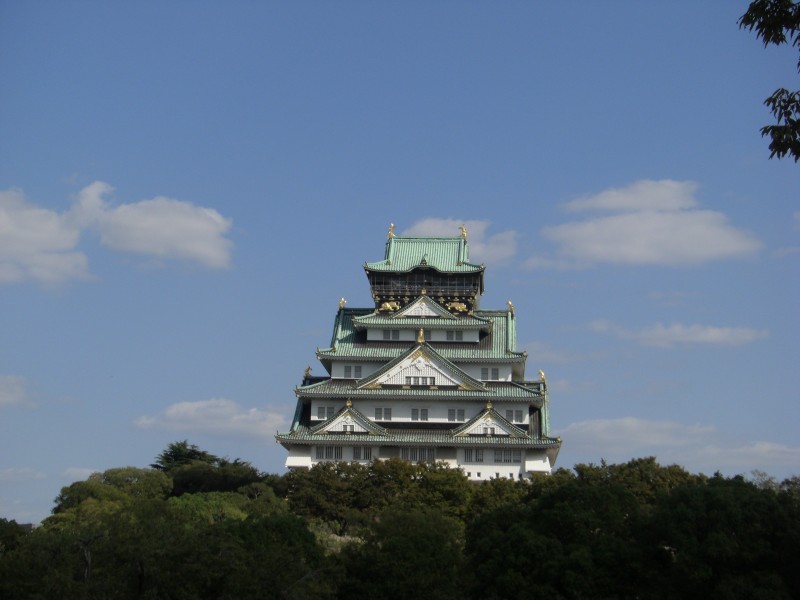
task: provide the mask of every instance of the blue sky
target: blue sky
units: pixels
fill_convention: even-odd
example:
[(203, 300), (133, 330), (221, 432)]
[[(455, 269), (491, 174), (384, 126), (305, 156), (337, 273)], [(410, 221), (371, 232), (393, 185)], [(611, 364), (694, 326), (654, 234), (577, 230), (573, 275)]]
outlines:
[(266, 472), (282, 472), (285, 454), (272, 435), (287, 426), (295, 406), (294, 390), (307, 364), (321, 374), (314, 348), (327, 345), (340, 296), (352, 307), (370, 305), (362, 263), (381, 259), (389, 222), (401, 233), (457, 235), (461, 222), (468, 226), (472, 259), (488, 264), (483, 308), (517, 307), (519, 349), (527, 349), (529, 376), (544, 368), (550, 382), (553, 432), (565, 440), (557, 466), (653, 455), (696, 472), (748, 473), (757, 468), (780, 478), (800, 473), (798, 366), (800, 279), (800, 166), (772, 159), (758, 129), (771, 121), (762, 101), (777, 87), (798, 88), (796, 50), (768, 48), (735, 25), (747, 2), (602, 3), (466, 2), (85, 2), (3, 2), (0, 16), (0, 517), (36, 522), (47, 515), (61, 486), (112, 466), (147, 466), (170, 441), (187, 439), (214, 453), (247, 460)]

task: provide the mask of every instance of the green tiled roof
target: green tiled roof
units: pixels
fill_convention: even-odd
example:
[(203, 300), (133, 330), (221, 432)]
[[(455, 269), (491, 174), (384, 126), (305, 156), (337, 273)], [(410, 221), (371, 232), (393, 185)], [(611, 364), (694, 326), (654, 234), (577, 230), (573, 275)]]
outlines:
[(386, 435), (380, 435), (364, 433), (354, 433), (348, 434), (338, 433), (318, 434), (312, 433), (309, 427), (301, 425), (291, 433), (277, 433), (276, 440), (280, 443), (297, 443), (306, 445), (337, 442), (344, 445), (438, 445), (454, 447), (505, 447), (510, 446), (528, 448), (558, 448), (561, 440), (547, 437), (537, 438), (526, 435), (516, 437), (506, 436), (463, 435), (454, 436), (452, 430), (397, 430), (387, 429)]
[(392, 272), (406, 272), (418, 266), (428, 266), (445, 273), (472, 273), (484, 271), (483, 265), (469, 264), (468, 249), (466, 238), (462, 237), (433, 238), (401, 237), (391, 237), (387, 240), (384, 260), (371, 263), (365, 263), (365, 269), (369, 271)]
[[(523, 362), (526, 356), (525, 352), (515, 352), (516, 340), (515, 316), (508, 311), (480, 311), (474, 312), (474, 318), (485, 319), (491, 324), (491, 333), (483, 336), (479, 342), (431, 342), (431, 346), (442, 356), (451, 362)], [(373, 309), (344, 308), (337, 313), (330, 348), (316, 350), (319, 360), (336, 360), (389, 361), (406, 352), (412, 343), (408, 341), (366, 341), (366, 331), (356, 329), (353, 319), (375, 313)]]
[(461, 390), (450, 388), (433, 389), (422, 387), (404, 389), (396, 387), (372, 389), (359, 389), (354, 379), (329, 379), (309, 385), (297, 387), (294, 391), (299, 398), (348, 398), (359, 399), (386, 398), (415, 400), (421, 398), (440, 399), (450, 399), (461, 402), (477, 401), (482, 402), (490, 401), (495, 402), (510, 401), (514, 402), (527, 401), (539, 406), (545, 397), (535, 386), (536, 382), (517, 383), (513, 382), (485, 382), (485, 390)]

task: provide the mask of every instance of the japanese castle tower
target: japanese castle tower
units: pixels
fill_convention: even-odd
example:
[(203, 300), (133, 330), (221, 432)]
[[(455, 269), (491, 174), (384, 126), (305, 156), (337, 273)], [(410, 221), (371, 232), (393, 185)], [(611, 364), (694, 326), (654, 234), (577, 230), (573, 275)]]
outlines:
[(315, 377), (307, 368), (301, 385), (295, 389), (297, 404), (290, 431), (276, 434), (276, 440), (288, 450), (287, 468), (307, 468), (324, 461), (363, 461), (397, 458), (414, 462), (442, 461), (476, 481), (497, 477), (523, 479), (534, 473), (550, 473), (562, 442), (549, 436), (549, 400), (543, 371), (536, 380), (525, 379), (526, 353), (516, 351), (516, 316), (511, 301), (504, 310), (479, 310), (479, 300), (484, 291), (484, 266), (469, 262), (466, 228), (458, 237), (396, 237), (391, 226), (383, 260), (364, 264), (375, 306), (367, 308), (346, 308), (344, 298), (339, 302), (330, 347), (315, 352), (328, 375)]

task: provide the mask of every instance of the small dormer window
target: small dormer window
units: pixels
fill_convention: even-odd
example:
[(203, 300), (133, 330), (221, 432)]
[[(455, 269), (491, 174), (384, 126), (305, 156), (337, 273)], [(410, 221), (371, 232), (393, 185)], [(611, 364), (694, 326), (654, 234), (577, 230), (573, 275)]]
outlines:
[(483, 428), (483, 434), (491, 436), (491, 435), (495, 435), (495, 427), (485, 426)]

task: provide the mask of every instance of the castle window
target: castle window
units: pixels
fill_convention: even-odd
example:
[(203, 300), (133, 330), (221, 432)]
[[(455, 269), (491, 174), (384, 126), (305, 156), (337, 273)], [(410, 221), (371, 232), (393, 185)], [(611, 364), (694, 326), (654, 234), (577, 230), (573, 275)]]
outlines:
[(494, 451), (494, 459), (495, 463), (517, 463), (521, 462), (521, 450), (502, 450), (498, 449)]
[(385, 407), (387, 408), (375, 408), (375, 421), (391, 421), (391, 408)]
[(412, 408), (411, 413), (411, 421), (428, 421), (428, 409), (424, 408), (422, 409)]
[(482, 463), (484, 459), (483, 456), (483, 449), (474, 449), (468, 448), (464, 450), (464, 461), (468, 463)]
[(344, 370), (344, 378), (357, 378), (355, 379), (361, 378), (362, 374), (362, 365), (345, 365)]
[(431, 462), (435, 461), (435, 447), (404, 447), (400, 449), (400, 456), (402, 460), (407, 460), (413, 462)]
[(483, 429), (483, 434), (486, 435), (495, 435), (495, 427), (484, 426)]
[(446, 333), (446, 337), (447, 341), (463, 341), (463, 331), (456, 331), (448, 330)]
[(317, 446), (315, 455), (317, 460), (342, 460), (342, 446)]
[(481, 370), (481, 380), (499, 380), (499, 368), (492, 368), (483, 367)]
[(464, 409), (448, 409), (448, 421), (453, 422), (463, 422), (465, 419), (465, 414)]
[(318, 406), (317, 419), (325, 420), (331, 418), (334, 414), (334, 406)]
[(383, 330), (383, 340), (400, 340), (400, 330)]
[(372, 447), (366, 447), (355, 446), (353, 449), (353, 460), (372, 460)]
[(506, 410), (506, 419), (514, 423), (523, 423), (523, 410)]
[(426, 385), (435, 385), (435, 378), (433, 377), (405, 376), (405, 385), (423, 386)]

